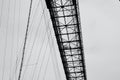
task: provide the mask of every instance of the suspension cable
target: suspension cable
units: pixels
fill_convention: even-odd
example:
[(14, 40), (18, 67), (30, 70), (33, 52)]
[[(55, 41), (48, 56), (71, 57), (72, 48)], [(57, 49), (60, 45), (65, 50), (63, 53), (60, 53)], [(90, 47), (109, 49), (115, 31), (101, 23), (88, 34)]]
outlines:
[(22, 58), (20, 68), (19, 73), (18, 80), (20, 80), (22, 71), (23, 64), (25, 51), (27, 39), (29, 26), (30, 21), (30, 17), (31, 13), (32, 5), (33, 0), (31, 0), (30, 3), (29, 13), (28, 18), (27, 26), (26, 31), (24, 42), (24, 44), (22, 52)]

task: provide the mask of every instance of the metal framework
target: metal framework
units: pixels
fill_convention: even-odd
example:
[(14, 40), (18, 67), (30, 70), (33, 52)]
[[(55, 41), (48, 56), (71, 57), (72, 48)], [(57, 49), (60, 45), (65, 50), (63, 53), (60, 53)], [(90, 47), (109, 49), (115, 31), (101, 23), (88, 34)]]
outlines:
[(63, 65), (66, 77), (67, 80), (87, 80), (86, 75), (85, 63), (84, 58), (83, 45), (82, 40), (81, 27), (80, 22), (79, 9), (78, 2), (79, 4), (78, 0), (46, 0), (47, 7), (49, 10), (53, 26), (56, 38), (58, 45), (58, 46), (60, 53)]

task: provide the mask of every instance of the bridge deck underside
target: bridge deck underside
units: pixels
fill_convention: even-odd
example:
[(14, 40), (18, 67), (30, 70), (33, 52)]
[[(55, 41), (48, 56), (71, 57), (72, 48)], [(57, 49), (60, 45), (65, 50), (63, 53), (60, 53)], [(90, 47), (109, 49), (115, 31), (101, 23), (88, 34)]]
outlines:
[(53, 26), (55, 33), (59, 49), (61, 56), (61, 60), (62, 58), (63, 65), (65, 72), (67, 80), (86, 80), (86, 75), (85, 68), (84, 57), (82, 41), (81, 32), (80, 18), (79, 15), (78, 2), (75, 1), (77, 0), (46, 0), (47, 6), (50, 12), (51, 19), (53, 24)]

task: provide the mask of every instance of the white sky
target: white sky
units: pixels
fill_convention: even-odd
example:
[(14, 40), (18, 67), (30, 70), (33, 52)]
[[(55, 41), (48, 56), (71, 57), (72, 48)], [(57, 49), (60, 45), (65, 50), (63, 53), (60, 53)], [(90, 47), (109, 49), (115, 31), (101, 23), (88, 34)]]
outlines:
[[(119, 59), (120, 53), (120, 33), (119, 29), (120, 25), (120, 2), (117, 0), (79, 0), (80, 4), (80, 12), (83, 38), (84, 46), (85, 56), (87, 75), (88, 80), (119, 80), (120, 78), (119, 73), (120, 75), (120, 57)], [(39, 2), (39, 0), (33, 0), (33, 6), (30, 25), (27, 45), (23, 70), (24, 76), (22, 74), (22, 80), (37, 80), (38, 77), (39, 79), (40, 80), (65, 80), (59, 53), (57, 47), (57, 46), (51, 24), (48, 11), (44, 2), (44, 0), (41, 0), (39, 5), (38, 6), (37, 11), (36, 9), (37, 5)], [(0, 0), (0, 33), (0, 80), (17, 80), (18, 73), (19, 69), (19, 67), (18, 67), (16, 72), (15, 70), (17, 65), (21, 64), (20, 63), (22, 48), (26, 26), (30, 0)], [(44, 15), (43, 12), (43, 7), (44, 9)]]

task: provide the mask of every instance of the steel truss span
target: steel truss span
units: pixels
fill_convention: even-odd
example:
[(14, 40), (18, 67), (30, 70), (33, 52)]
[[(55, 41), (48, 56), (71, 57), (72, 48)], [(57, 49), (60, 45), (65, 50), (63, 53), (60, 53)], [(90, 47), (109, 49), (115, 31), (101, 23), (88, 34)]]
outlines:
[(82, 40), (81, 27), (80, 23), (79, 8), (78, 0), (46, 0), (47, 7), (49, 10), (53, 26), (57, 42), (61, 57), (65, 73), (66, 77), (67, 80), (87, 80), (86, 75), (85, 63), (84, 58), (83, 45)]

